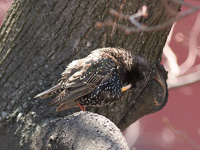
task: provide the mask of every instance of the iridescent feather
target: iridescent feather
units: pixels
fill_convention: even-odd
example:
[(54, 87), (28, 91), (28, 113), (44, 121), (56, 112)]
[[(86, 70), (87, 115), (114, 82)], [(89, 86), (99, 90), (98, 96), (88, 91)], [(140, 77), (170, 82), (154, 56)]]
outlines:
[(147, 81), (150, 70), (149, 66), (146, 60), (136, 55), (132, 55), (132, 54), (122, 49), (114, 48), (101, 48), (93, 51), (85, 58), (78, 60), (76, 60), (69, 64), (66, 69), (63, 73), (59, 83), (55, 86), (46, 91), (39, 94), (35, 97), (39, 97), (43, 99), (54, 95), (58, 96), (50, 102), (47, 106), (51, 106), (55, 105), (58, 106), (57, 111), (60, 111), (74, 107), (76, 107), (76, 103), (86, 106), (94, 106), (99, 107), (107, 104), (111, 104), (116, 101), (120, 100), (123, 94), (123, 92), (131, 88), (136, 88)]

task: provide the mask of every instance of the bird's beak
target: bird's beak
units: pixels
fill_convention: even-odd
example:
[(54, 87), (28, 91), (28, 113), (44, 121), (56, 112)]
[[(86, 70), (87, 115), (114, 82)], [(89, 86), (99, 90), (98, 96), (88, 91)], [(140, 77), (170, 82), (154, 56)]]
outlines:
[(132, 86), (133, 85), (129, 84), (121, 88), (121, 91), (124, 92), (130, 89)]

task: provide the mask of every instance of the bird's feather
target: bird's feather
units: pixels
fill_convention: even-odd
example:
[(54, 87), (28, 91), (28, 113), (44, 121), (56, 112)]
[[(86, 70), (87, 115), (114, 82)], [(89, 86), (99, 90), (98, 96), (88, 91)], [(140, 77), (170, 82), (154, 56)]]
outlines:
[(43, 99), (47, 98), (51, 96), (55, 93), (59, 92), (60, 88), (61, 90), (61, 86), (62, 85), (58, 84), (49, 89), (41, 93), (40, 93), (33, 98), (38, 98), (39, 96), (42, 100)]
[(68, 102), (62, 103), (62, 104), (58, 106), (56, 110), (57, 112), (61, 111), (75, 107), (77, 107), (77, 105), (75, 101), (70, 101)]
[[(60, 105), (67, 102), (79, 99), (79, 98), (84, 96), (90, 93), (98, 86), (101, 81), (107, 79), (110, 74), (111, 73), (114, 66), (116, 67), (116, 65), (112, 59), (108, 57), (101, 61), (96, 61), (90, 60), (90, 62), (86, 62), (87, 67), (83, 66), (83, 67), (87, 68), (86, 70), (82, 70), (74, 73), (73, 75), (69, 77), (68, 81), (64, 83), (62, 79), (61, 82), (64, 86), (65, 88), (66, 89), (62, 92), (54, 99), (47, 105), (49, 106), (56, 105)], [(98, 66), (101, 66), (101, 69), (99, 69), (100, 67)]]
[(82, 105), (88, 105), (101, 106), (115, 101), (121, 98), (122, 92), (127, 90), (138, 85), (142, 84), (145, 78), (149, 71), (148, 66), (143, 59), (136, 59), (141, 57), (132, 55), (132, 54), (122, 49), (116, 48), (100, 48), (102, 49), (97, 49), (91, 52), (91, 54), (86, 57), (82, 59), (76, 60), (69, 64), (63, 73), (59, 83), (55, 86), (46, 91), (39, 94), (34, 98), (39, 97), (43, 99), (53, 95), (57, 95), (57, 97), (50, 102), (49, 106), (55, 105), (59, 105), (57, 111), (64, 110), (75, 106), (77, 101)]
[(89, 84), (85, 85), (81, 87), (74, 89), (66, 94), (65, 90), (63, 95), (63, 93), (62, 93), (59, 95), (48, 104), (48, 106), (57, 105), (59, 105), (63, 103), (71, 101), (76, 100), (81, 97), (89, 93), (94, 90), (95, 87), (96, 89), (96, 86), (92, 84)]

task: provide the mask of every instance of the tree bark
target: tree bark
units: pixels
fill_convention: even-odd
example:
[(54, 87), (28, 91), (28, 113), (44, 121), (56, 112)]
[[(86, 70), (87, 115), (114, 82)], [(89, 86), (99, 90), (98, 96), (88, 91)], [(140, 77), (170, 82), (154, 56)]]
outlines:
[[(111, 19), (124, 24), (131, 24), (128, 22), (109, 15), (109, 9), (114, 9), (127, 14), (131, 14), (136, 13), (144, 4), (148, 7), (149, 18), (139, 20), (149, 26), (155, 25), (163, 22), (172, 17), (164, 8), (163, 4), (158, 0), (151, 1), (151, 0), (136, 1), (132, 0), (100, 0), (80, 0), (70, 1), (62, 0), (58, 1), (54, 0), (38, 0), (32, 1), (28, 0), (16, 0), (12, 5), (0, 29), (0, 110), (1, 114), (0, 119), (0, 140), (1, 144), (0, 149), (36, 149), (32, 144), (38, 145), (39, 139), (50, 140), (38, 149), (47, 149), (50, 142), (54, 129), (67, 118), (60, 118), (77, 112), (79, 109), (73, 109), (58, 113), (55, 111), (55, 107), (47, 108), (46, 103), (49, 99), (45, 100), (33, 99), (34, 96), (40, 92), (47, 89), (56, 84), (66, 66), (73, 60), (82, 58), (88, 55), (93, 49), (104, 47), (120, 47), (138, 54), (146, 58), (150, 63), (152, 67), (152, 71), (148, 84), (142, 89), (131, 90), (124, 96), (122, 101), (116, 103), (112, 106), (108, 106), (100, 108), (87, 108), (89, 110), (105, 116), (117, 125), (122, 130), (144, 115), (160, 110), (166, 103), (166, 97), (167, 93), (166, 86), (166, 73), (159, 64), (161, 59), (162, 52), (170, 27), (164, 30), (151, 32), (132, 33), (128, 35), (123, 31), (108, 27), (102, 28), (95, 28), (95, 23), (99, 21), (104, 21)], [(42, 134), (42, 131), (47, 129), (51, 130), (51, 134)], [(178, 10), (179, 6), (169, 3), (174, 10)], [(36, 132), (40, 132), (40, 138), (33, 138)], [(51, 121), (55, 122), (59, 119), (60, 123), (52, 125)], [(85, 116), (89, 115), (85, 112)], [(60, 130), (64, 131), (64, 127)], [(68, 148), (73, 150), (73, 147)], [(88, 117), (94, 115), (90, 114)]]

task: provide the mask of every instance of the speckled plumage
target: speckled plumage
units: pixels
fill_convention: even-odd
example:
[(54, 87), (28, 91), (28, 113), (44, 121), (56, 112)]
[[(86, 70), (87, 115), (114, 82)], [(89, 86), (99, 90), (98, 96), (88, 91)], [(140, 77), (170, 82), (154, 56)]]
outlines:
[[(134, 55), (122, 49), (116, 48), (100, 48), (102, 49), (97, 49), (91, 52), (91, 54), (86, 57), (82, 59), (76, 60), (69, 64), (66, 69), (62, 74), (62, 77), (57, 85), (53, 87), (48, 90), (41, 93), (35, 96), (43, 99), (53, 95), (59, 95), (49, 103), (49, 106), (55, 105), (59, 106), (56, 111), (60, 111), (74, 107), (75, 107), (77, 102), (84, 106), (94, 106), (99, 107), (108, 104), (110, 104), (116, 101), (120, 100), (123, 94), (123, 86), (127, 90), (132, 87), (137, 87), (141, 85), (147, 81), (147, 75), (150, 70), (148, 64), (146, 60), (138, 56)], [(132, 86), (126, 86), (130, 84)]]

